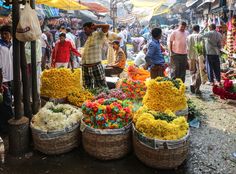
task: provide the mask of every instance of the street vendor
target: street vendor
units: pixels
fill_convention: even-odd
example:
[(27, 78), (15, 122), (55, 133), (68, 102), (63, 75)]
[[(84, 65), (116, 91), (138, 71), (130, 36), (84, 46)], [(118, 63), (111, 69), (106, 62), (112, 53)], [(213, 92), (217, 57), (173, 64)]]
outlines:
[(120, 46), (120, 42), (116, 40), (112, 42), (113, 48), (115, 52), (115, 59), (116, 57), (115, 63), (108, 65), (107, 66), (105, 69), (105, 75), (109, 77), (113, 75), (118, 75), (123, 72), (124, 68), (125, 68), (126, 60), (126, 56), (124, 52)]
[[(104, 44), (106, 40), (106, 35), (109, 29), (109, 25), (107, 24), (95, 24), (91, 22), (86, 22), (83, 26), (85, 33), (88, 37), (88, 38), (84, 46), (84, 51), (82, 57), (82, 68), (83, 84), (85, 88), (89, 88), (91, 89), (95, 87), (107, 87), (107, 84), (105, 78), (105, 72), (103, 67), (101, 63), (102, 59), (102, 49)], [(102, 30), (97, 30), (97, 29), (101, 29)]]

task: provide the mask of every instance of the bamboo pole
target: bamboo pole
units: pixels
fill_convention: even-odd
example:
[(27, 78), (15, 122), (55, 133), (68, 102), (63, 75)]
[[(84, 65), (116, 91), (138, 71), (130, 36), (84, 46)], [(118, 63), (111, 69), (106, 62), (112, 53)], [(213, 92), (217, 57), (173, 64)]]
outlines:
[[(33, 101), (32, 106), (32, 110), (34, 115), (38, 112), (40, 104), (39, 96), (38, 92), (38, 88), (37, 79), (38, 78), (40, 77), (37, 77), (37, 71), (36, 58), (36, 41), (32, 41), (31, 44), (31, 58), (32, 74), (32, 99)], [(30, 0), (30, 2), (31, 8), (35, 9), (35, 0)]]
[(31, 119), (32, 115), (31, 105), (30, 100), (30, 93), (29, 75), (27, 69), (28, 71), (27, 63), (25, 55), (25, 43), (21, 42), (20, 41), (20, 46), (21, 68), (22, 77), (23, 87), (23, 95), (24, 111), (24, 115), (30, 119)]

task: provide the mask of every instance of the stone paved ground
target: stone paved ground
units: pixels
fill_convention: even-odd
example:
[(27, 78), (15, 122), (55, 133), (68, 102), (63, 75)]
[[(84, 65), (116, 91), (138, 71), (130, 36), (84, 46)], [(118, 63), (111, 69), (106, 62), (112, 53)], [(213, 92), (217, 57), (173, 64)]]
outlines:
[(5, 164), (0, 166), (0, 174), (78, 174), (153, 174), (222, 174), (236, 174), (236, 159), (232, 157), (232, 153), (236, 151), (236, 104), (232, 104), (221, 101), (211, 95), (211, 88), (204, 85), (202, 89), (203, 93), (202, 97), (197, 97), (188, 93), (188, 95), (202, 111), (206, 115), (201, 118), (201, 125), (199, 129), (191, 128), (191, 144), (188, 159), (178, 170), (168, 171), (162, 171), (149, 168), (143, 165), (132, 153), (123, 159), (109, 162), (101, 162), (90, 157), (80, 148), (66, 154), (59, 156), (47, 156), (34, 151), (23, 157), (12, 157), (8, 155)]

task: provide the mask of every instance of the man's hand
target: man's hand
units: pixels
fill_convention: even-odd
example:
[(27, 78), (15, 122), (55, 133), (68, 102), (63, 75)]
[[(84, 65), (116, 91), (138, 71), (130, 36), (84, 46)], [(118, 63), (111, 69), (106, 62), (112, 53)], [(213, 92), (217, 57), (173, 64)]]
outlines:
[(143, 67), (143, 69), (147, 70), (149, 66), (148, 64), (144, 64)]

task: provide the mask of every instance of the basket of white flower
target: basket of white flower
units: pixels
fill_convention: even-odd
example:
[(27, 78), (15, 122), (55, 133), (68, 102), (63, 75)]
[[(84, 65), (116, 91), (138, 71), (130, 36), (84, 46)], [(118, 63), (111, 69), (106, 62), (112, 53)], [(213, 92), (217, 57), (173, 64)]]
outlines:
[(80, 109), (77, 109), (67, 104), (60, 104), (56, 105), (50, 102), (48, 102), (32, 119), (31, 124), (32, 134), (35, 148), (39, 151), (46, 154), (60, 154), (68, 152), (79, 145), (81, 134), (79, 129), (80, 121), (82, 117), (82, 113)]

